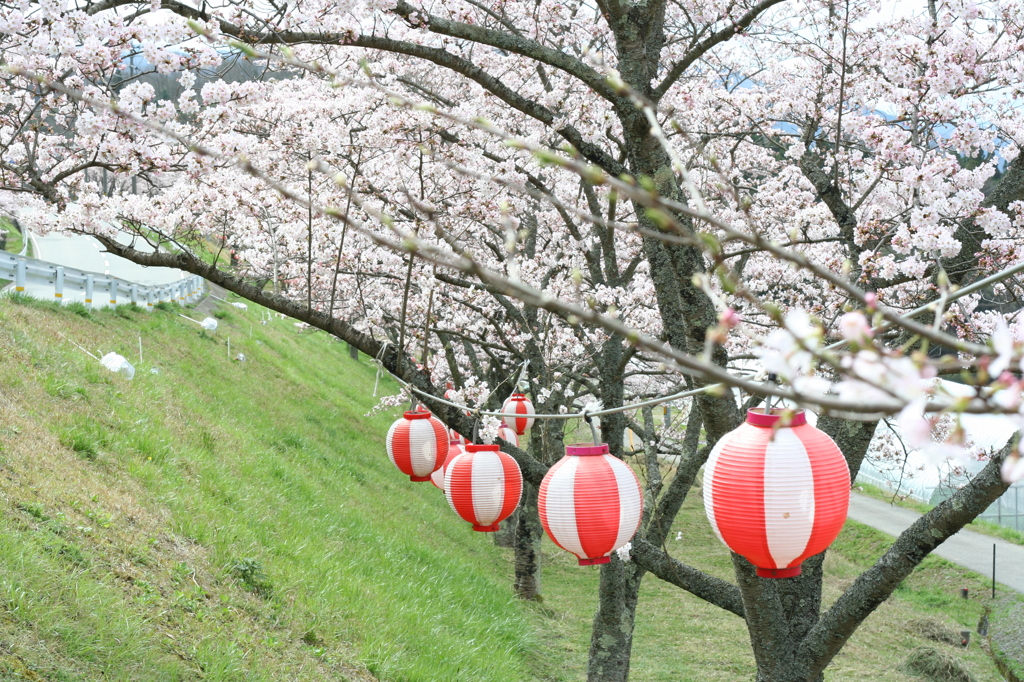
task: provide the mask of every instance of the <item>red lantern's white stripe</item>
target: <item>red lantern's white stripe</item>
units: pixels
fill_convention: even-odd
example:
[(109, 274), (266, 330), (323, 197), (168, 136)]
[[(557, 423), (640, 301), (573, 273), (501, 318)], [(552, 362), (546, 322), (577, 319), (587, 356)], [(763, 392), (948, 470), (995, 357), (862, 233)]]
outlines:
[(839, 533), (847, 517), (850, 483), (848, 466), (838, 447), (825, 433), (807, 424), (803, 412), (794, 415), (790, 427), (772, 428), (780, 417), (750, 411), (747, 422), (723, 437), (712, 450), (705, 468), (704, 500), (707, 516), (719, 539), (731, 549), (753, 563), (761, 577), (792, 577), (800, 574), (800, 564), (807, 558), (824, 551)]
[(393, 423), (387, 435), (386, 448), (392, 463), (415, 482), (430, 481), (430, 474), (442, 465), (448, 450), (448, 439), (445, 427), (427, 411), (405, 412), (402, 418)]
[(455, 458), (466, 452), (465, 448), (462, 441), (455, 440), (451, 440), (447, 456), (442, 466), (436, 470), (431, 475), (431, 481), (435, 487), (444, 490), (444, 479), (446, 468)]
[(519, 438), (515, 431), (507, 426), (500, 426), (498, 432), (497, 437), (498, 437), (519, 448)]
[(504, 404), (501, 412), (522, 415), (522, 417), (503, 417), (502, 420), (504, 424), (512, 429), (519, 435), (523, 435), (533, 424), (535, 411), (531, 401), (522, 393), (513, 393), (510, 397)]
[(457, 457), (445, 467), (445, 492), (450, 505), (462, 518), (473, 524), (473, 531), (492, 532), (499, 530), (499, 522), (511, 515), (518, 505), (522, 490), (522, 476), (518, 465), (513, 458), (499, 450), (497, 445), (466, 445), (467, 452)]
[(610, 553), (628, 543), (639, 527), (643, 505), (639, 482), (630, 468), (620, 460), (608, 454), (608, 445), (586, 445), (568, 446), (566, 456), (552, 467), (543, 480), (539, 489), (538, 510), (544, 529), (555, 544), (577, 556), (581, 566), (610, 562)]

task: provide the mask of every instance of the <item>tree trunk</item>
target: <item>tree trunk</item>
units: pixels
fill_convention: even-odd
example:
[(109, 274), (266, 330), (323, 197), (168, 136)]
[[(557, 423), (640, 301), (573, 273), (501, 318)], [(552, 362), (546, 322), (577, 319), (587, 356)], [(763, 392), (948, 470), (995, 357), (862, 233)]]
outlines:
[(515, 524), (514, 544), (515, 552), (514, 566), (515, 570), (514, 586), (517, 596), (526, 600), (541, 600), (540, 579), (540, 548), (543, 535), (543, 528), (540, 521), (537, 507), (538, 487), (528, 482), (524, 482), (522, 499), (517, 513), (519, 522)]
[[(511, 548), (515, 547), (515, 540), (520, 513), (520, 506), (506, 520), (502, 522), (498, 531), (492, 534), (492, 540), (497, 547)], [(526, 495), (526, 484), (524, 480), (523, 496)]]
[(599, 604), (593, 623), (587, 675), (588, 682), (624, 682), (628, 680), (635, 619), (635, 612), (639, 590), (644, 571), (633, 562), (622, 562), (614, 552), (611, 562), (602, 566), (599, 589)]

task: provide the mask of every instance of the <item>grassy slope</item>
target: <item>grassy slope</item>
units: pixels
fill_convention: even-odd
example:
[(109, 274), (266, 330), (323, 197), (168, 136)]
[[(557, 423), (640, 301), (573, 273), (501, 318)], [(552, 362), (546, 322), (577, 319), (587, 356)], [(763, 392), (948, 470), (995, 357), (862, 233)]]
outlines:
[[(215, 339), (206, 337), (172, 311), (138, 313), (126, 308), (83, 315), (43, 305), (0, 302), (0, 681), (35, 670), (46, 679), (364, 680), (371, 674), (390, 680), (583, 680), (591, 617), (596, 603), (597, 569), (579, 569), (571, 557), (546, 543), (543, 604), (520, 604), (511, 597), (509, 554), (455, 519), (436, 488), (403, 480), (383, 455), (382, 443), (391, 415), (364, 416), (373, 405), (374, 368), (367, 360), (357, 363), (322, 335), (299, 335), (287, 320), (260, 326), (258, 311), (229, 310)], [(750, 679), (753, 663), (743, 622), (649, 576), (641, 592), (632, 675), (639, 682)], [(980, 614), (985, 585), (976, 577), (932, 558), (863, 626), (829, 671), (832, 680), (910, 680), (895, 669), (911, 649), (926, 642), (907, 630), (907, 621), (926, 616), (971, 629)], [(698, 494), (693, 494), (676, 524), (685, 539), (668, 543), (672, 554), (730, 580), (729, 556), (709, 531)], [(827, 560), (827, 602), (887, 545), (886, 537), (851, 523)], [(109, 373), (60, 335), (96, 352), (114, 350), (136, 360), (138, 335), (143, 336), (146, 360), (132, 383)], [(982, 681), (999, 679), (975, 642), (962, 656)], [(229, 362), (223, 337), (231, 334), (233, 351), (247, 354), (246, 363)], [(958, 600), (960, 585), (972, 587), (972, 600)]]
[[(262, 327), (256, 314), (231, 310), (214, 340), (172, 312), (95, 312), (87, 319), (65, 309), (0, 301), (0, 497), (0, 636), (7, 644), (7, 666), (29, 665), (50, 679), (213, 679), (218, 680), (359, 679), (361, 666), (387, 679), (526, 680), (532, 628), (502, 578), (503, 558), (486, 537), (455, 523), (436, 488), (402, 480), (383, 456), (382, 439), (392, 418), (385, 414), (363, 417), (372, 406), (373, 367), (346, 359), (343, 346), (322, 335), (300, 337), (286, 320)], [(61, 336), (92, 350), (115, 351), (137, 360), (137, 336), (143, 336), (145, 360), (133, 382), (111, 374)], [(230, 363), (223, 340), (227, 334), (248, 362)]]

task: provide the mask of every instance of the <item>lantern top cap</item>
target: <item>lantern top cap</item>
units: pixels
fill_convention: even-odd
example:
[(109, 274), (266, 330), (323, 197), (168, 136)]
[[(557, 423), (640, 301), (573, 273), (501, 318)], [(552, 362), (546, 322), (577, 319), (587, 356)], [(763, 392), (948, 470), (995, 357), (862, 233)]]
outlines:
[(526, 398), (525, 394), (520, 392), (515, 392), (511, 394), (510, 399), (513, 400), (525, 400)]
[(449, 443), (450, 446), (453, 446), (462, 444), (462, 440), (460, 439), (450, 438)]
[(499, 446), (496, 444), (466, 444), (466, 452), (471, 453), (489, 451), (499, 451)]
[(746, 423), (760, 427), (771, 428), (775, 426), (782, 420), (784, 415), (789, 414), (791, 417), (788, 423), (781, 425), (792, 427), (806, 424), (806, 413), (802, 410), (791, 410), (787, 408), (772, 409), (769, 414), (765, 414), (763, 408), (748, 409)]
[(603, 442), (599, 444), (574, 444), (566, 446), (566, 456), (592, 456), (609, 454), (609, 446)]
[(409, 420), (422, 419), (429, 419), (432, 415), (429, 411), (421, 410), (416, 410), (414, 411), (409, 411), (404, 413), (404, 418)]

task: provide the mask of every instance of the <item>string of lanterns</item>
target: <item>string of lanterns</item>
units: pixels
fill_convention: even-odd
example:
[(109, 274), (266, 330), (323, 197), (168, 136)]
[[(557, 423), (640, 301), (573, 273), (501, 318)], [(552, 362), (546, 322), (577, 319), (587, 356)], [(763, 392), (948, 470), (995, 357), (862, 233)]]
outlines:
[[(771, 409), (770, 402), (765, 408), (751, 409), (744, 424), (722, 437), (713, 448), (705, 465), (704, 498), (707, 519), (723, 544), (752, 563), (762, 578), (790, 578), (800, 575), (802, 561), (825, 550), (838, 535), (846, 519), (850, 495), (850, 472), (840, 449), (828, 435), (807, 423), (803, 410)], [(600, 442), (591, 418), (583, 414), (593, 433), (593, 444), (567, 445), (565, 456), (547, 471), (538, 491), (538, 512), (545, 532), (558, 547), (575, 555), (582, 566), (609, 563), (612, 552), (628, 544), (639, 528), (643, 510), (643, 492), (637, 476), (627, 464), (610, 454), (608, 445)], [(451, 508), (478, 532), (494, 532), (519, 504), (524, 480), (517, 462), (497, 445), (479, 445), (448, 429), (427, 411), (412, 409), (392, 425), (387, 438), (387, 453), (394, 464), (413, 481), (429, 481), (444, 491)], [(515, 445), (536, 420), (535, 408), (523, 393), (515, 393), (504, 403), (500, 438)]]

